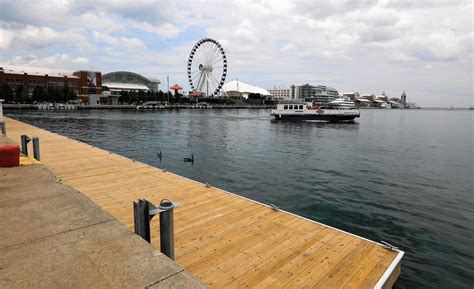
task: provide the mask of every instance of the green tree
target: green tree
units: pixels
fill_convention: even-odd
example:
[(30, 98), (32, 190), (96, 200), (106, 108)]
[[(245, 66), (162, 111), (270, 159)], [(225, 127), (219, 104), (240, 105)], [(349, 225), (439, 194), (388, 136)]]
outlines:
[(146, 95), (144, 91), (143, 90), (139, 90), (137, 96), (137, 100), (141, 102), (147, 101), (146, 100)]
[(127, 91), (122, 90), (118, 99), (119, 101), (119, 103), (124, 104), (128, 104), (129, 102), (129, 95)]
[(60, 92), (60, 96), (61, 102), (68, 103), (66, 102), (74, 101), (78, 98), (77, 97), (73, 90), (71, 90), (67, 87), (69, 86), (65, 86)]
[(53, 86), (49, 87), (48, 86), (47, 95), (47, 101), (50, 102), (61, 102), (60, 92), (59, 91), (57, 87)]
[(21, 103), (21, 97), (23, 93), (23, 86), (17, 86), (15, 90), (14, 96), (13, 99), (15, 103)]
[(77, 94), (73, 91), (75, 90), (72, 90), (68, 89), (66, 98), (68, 102), (69, 101), (76, 101), (77, 99)]
[(45, 102), (46, 100), (46, 93), (43, 86), (35, 86), (32, 96), (32, 100), (39, 103), (41, 102)]
[(10, 86), (5, 83), (0, 86), (0, 99), (4, 99), (6, 103), (9, 103), (13, 101), (14, 95), (13, 91)]
[(31, 98), (29, 92), (28, 86), (26, 85), (25, 84), (22, 88), (20, 95), (20, 102), (23, 103), (29, 103), (31, 102)]

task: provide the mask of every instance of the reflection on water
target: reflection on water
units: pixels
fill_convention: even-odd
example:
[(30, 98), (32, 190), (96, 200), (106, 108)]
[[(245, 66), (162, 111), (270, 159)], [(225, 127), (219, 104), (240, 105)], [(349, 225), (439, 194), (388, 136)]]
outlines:
[[(272, 203), (284, 209), (377, 241), (385, 240), (406, 251), (401, 278), (396, 287), (403, 288), (472, 288), (474, 260), (473, 235), (474, 212), (473, 181), (473, 130), (472, 113), (468, 111), (416, 111), (364, 110), (356, 123), (301, 123), (273, 121), (267, 110), (180, 110), (152, 112), (148, 111), (90, 111), (67, 112), (6, 111), (7, 115), (114, 152), (239, 194), (266, 203)], [(193, 164), (183, 162), (183, 158), (192, 155), (196, 158)], [(162, 150), (162, 159), (156, 156)]]

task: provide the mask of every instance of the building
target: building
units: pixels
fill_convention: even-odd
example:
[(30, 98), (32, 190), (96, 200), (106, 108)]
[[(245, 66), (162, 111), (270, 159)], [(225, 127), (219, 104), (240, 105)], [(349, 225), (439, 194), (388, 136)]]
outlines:
[(272, 95), (274, 99), (290, 99), (290, 88), (278, 88), (268, 89), (267, 87), (267, 91)]
[(241, 98), (248, 99), (249, 95), (252, 94), (258, 94), (264, 97), (271, 97), (271, 94), (265, 89), (250, 85), (242, 82), (238, 80), (233, 80), (223, 85), (222, 89), (227, 96), (237, 98)]
[(57, 87), (62, 88), (67, 87), (79, 95), (81, 91), (81, 80), (79, 76), (72, 73), (58, 72), (42, 72), (38, 71), (34, 68), (27, 69), (23, 68), (8, 68), (0, 67), (0, 83), (9, 85), (12, 90), (16, 90), (20, 86), (28, 88), (28, 93), (31, 95), (35, 87), (41, 86), (46, 90), (53, 87)]
[(19, 67), (13, 66), (11, 67), (0, 67), (0, 84), (4, 83), (8, 85), (15, 91), (20, 85), (29, 92), (27, 93), (31, 96), (35, 88), (39, 86), (43, 87), (46, 92), (52, 88), (67, 88), (75, 93), (79, 98), (85, 102), (88, 102), (89, 97), (92, 95), (102, 95), (101, 72), (93, 71), (85, 71), (65, 72), (56, 70), (32, 67)]
[(102, 75), (103, 86), (108, 88), (112, 95), (118, 94), (122, 91), (146, 91), (157, 92), (159, 89), (160, 80), (156, 79), (149, 79), (143, 76), (133, 72), (125, 71), (115, 71), (117, 72), (112, 72)]
[(346, 92), (342, 94), (344, 98), (349, 99), (353, 101), (354, 101), (359, 98), (360, 98), (360, 96), (359, 92)]
[(307, 84), (302, 85), (292, 85), (290, 88), (290, 99), (299, 99), (312, 100), (316, 104), (325, 104), (339, 97), (339, 93), (335, 88), (319, 85), (315, 86)]

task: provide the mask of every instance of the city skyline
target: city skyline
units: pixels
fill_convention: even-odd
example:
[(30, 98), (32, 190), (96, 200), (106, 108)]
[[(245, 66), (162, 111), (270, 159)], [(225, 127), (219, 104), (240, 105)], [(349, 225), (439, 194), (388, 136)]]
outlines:
[(238, 79), (253, 85), (268, 88), (308, 83), (334, 87), (340, 92), (353, 91), (380, 94), (384, 91), (391, 97), (398, 97), (406, 90), (409, 101), (414, 101), (423, 106), (473, 106), (472, 81), (472, 3), (468, 1), (407, 2), (373, 1), (359, 1), (298, 2), (276, 1), (244, 2), (240, 1), (196, 3), (192, 1), (165, 2), (157, 1), (110, 1), (104, 2), (76, 1), (8, 1), (0, 3), (0, 64), (9, 65), (35, 66), (69, 70), (92, 69), (107, 72), (119, 70), (126, 70), (161, 79), (163, 90), (166, 86), (166, 77), (170, 75), (170, 84), (177, 83), (189, 90), (186, 72), (186, 65), (190, 50), (199, 39), (206, 37), (214, 38), (222, 44), (228, 57), (228, 70), (227, 81)]

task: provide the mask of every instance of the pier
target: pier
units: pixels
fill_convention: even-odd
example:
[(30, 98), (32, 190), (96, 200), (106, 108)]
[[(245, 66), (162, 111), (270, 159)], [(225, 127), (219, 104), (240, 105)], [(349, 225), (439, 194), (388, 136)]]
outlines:
[[(26, 157), (21, 157), (21, 166), (13, 167), (0, 167), (0, 288), (150, 288), (206, 288), (189, 273), (130, 231), (126, 227), (80, 192), (59, 182), (53, 174), (39, 162)], [(0, 145), (15, 144), (9, 139), (0, 135)]]
[[(157, 204), (162, 199), (169, 199), (179, 204), (174, 213), (175, 225), (175, 261), (210, 288), (233, 287), (284, 287), (353, 288), (391, 288), (400, 274), (402, 251), (390, 249), (380, 244), (319, 223), (168, 172), (112, 153), (102, 149), (14, 120), (6, 118), (8, 136), (17, 142), (23, 134), (39, 136), (41, 143), (41, 162), (64, 184), (82, 193), (132, 231), (134, 226), (132, 203), (141, 197)], [(159, 225), (152, 221), (151, 244), (159, 249)]]

